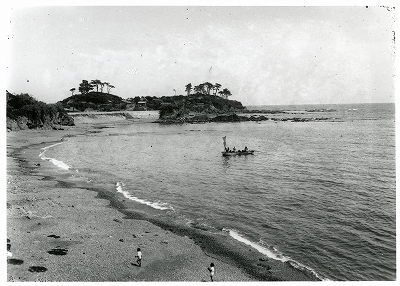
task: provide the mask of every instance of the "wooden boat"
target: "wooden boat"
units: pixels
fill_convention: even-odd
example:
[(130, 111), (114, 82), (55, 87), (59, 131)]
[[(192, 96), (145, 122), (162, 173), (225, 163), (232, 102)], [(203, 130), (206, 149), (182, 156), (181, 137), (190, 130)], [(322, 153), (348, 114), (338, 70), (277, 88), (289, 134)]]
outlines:
[(235, 156), (240, 155), (238, 156), (245, 155), (254, 155), (254, 150), (240, 151), (240, 150), (238, 151), (224, 151), (222, 152), (222, 156)]
[(224, 136), (223, 138), (222, 136), (224, 148), (225, 151), (222, 152), (222, 156), (235, 156), (240, 155), (238, 156), (245, 155), (254, 155), (254, 150), (248, 150), (246, 146), (244, 150), (228, 150), (230, 149), (226, 147), (226, 136)]

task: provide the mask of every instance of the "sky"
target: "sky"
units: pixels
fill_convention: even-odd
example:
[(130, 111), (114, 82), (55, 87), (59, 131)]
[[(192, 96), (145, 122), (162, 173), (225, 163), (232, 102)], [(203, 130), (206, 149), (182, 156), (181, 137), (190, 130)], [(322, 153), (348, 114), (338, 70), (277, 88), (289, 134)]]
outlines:
[(78, 88), (82, 80), (99, 80), (116, 86), (110, 92), (123, 98), (132, 98), (138, 96), (171, 96), (175, 94), (185, 94), (185, 84), (197, 85), (204, 82), (218, 83), (232, 92), (230, 99), (241, 101), (245, 106), (258, 105), (328, 104), (355, 103), (378, 103), (395, 102), (395, 44), (394, 40), (395, 18), (394, 7), (362, 6), (187, 6), (180, 5), (162, 6), (37, 6), (9, 6), (9, 19), (7, 35), (6, 89), (13, 94), (27, 93), (39, 100), (48, 103), (54, 103), (71, 96), (70, 88)]

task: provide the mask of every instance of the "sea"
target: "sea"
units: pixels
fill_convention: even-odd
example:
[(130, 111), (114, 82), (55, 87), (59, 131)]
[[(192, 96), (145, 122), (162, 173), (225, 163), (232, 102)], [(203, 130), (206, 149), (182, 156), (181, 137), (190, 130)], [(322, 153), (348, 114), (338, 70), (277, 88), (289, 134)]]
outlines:
[[(166, 125), (152, 122), (159, 114), (154, 111), (135, 112), (132, 120), (123, 122), (102, 120), (85, 134), (69, 137), (44, 147), (38, 151), (38, 156), (52, 166), (63, 179), (87, 184), (121, 198), (137, 206), (130, 209), (155, 217), (165, 225), (171, 224), (200, 229), (210, 233), (228, 236), (238, 244), (246, 245), (267, 258), (290, 263), (300, 271), (306, 271), (320, 280), (337, 281), (396, 281), (396, 205), (395, 104), (348, 104), (344, 105), (271, 106), (254, 106), (247, 109), (280, 111), (274, 114), (262, 114), (274, 120), (227, 123), (177, 124)], [(226, 157), (222, 156), (224, 135), (229, 148), (254, 150), (254, 155)], [(77, 118), (77, 124), (94, 124), (96, 119)], [(320, 120), (293, 121), (292, 117), (309, 119), (324, 118)]]

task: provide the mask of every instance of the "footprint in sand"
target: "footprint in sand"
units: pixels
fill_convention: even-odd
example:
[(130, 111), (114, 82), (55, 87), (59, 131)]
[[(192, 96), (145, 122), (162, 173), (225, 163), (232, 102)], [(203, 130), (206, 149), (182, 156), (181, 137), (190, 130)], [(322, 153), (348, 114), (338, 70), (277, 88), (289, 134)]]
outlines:
[(7, 257), (12, 257), (11, 246), (10, 239), (7, 239)]
[(33, 272), (43, 272), (47, 271), (47, 268), (42, 266), (33, 266), (29, 267), (28, 271)]
[(16, 265), (20, 265), (24, 263), (24, 262), (23, 260), (10, 258), (11, 259), (7, 259), (7, 263), (9, 264)]
[(66, 255), (68, 251), (67, 249), (56, 248), (54, 249), (53, 249), (47, 252), (50, 254), (55, 255)]

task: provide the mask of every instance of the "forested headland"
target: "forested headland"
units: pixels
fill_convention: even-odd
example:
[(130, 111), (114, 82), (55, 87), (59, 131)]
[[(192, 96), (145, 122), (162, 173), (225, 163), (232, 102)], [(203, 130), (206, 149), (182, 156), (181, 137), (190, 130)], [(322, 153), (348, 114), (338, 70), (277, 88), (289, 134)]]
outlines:
[[(153, 96), (138, 96), (125, 99), (110, 93), (111, 89), (115, 87), (109, 83), (98, 80), (82, 80), (78, 89), (79, 93), (75, 94), (76, 88), (69, 89), (72, 95), (54, 104), (48, 104), (37, 100), (30, 94), (13, 94), (7, 91), (7, 129), (14, 130), (40, 128), (47, 129), (51, 128), (56, 129), (64, 125), (70, 126), (75, 124), (69, 113), (90, 111), (97, 112), (144, 110), (159, 110), (159, 122), (191, 122), (208, 121), (211, 117), (218, 121), (238, 121), (238, 118), (233, 118), (232, 113), (245, 111), (246, 109), (241, 102), (227, 99), (233, 94), (226, 88), (222, 88), (221, 84), (202, 83), (198, 85), (186, 84), (185, 89), (186, 94), (177, 95), (174, 88), (175, 95), (157, 97)], [(225, 114), (231, 114), (229, 117), (221, 118)]]
[[(70, 112), (98, 111), (149, 110), (159, 110), (160, 114), (160, 120), (183, 121), (187, 121), (194, 118), (207, 117), (207, 115), (214, 115), (242, 111), (246, 109), (241, 102), (227, 99), (233, 94), (226, 88), (222, 88), (222, 85), (217, 83), (213, 84), (207, 82), (196, 85), (189, 84), (185, 85), (185, 95), (181, 94), (177, 95), (175, 89), (171, 90), (176, 94), (172, 95), (159, 97), (153, 96), (137, 96), (124, 99), (116, 95), (111, 94), (110, 91), (115, 86), (97, 79), (89, 81), (83, 79), (78, 88), (79, 94), (75, 94), (76, 88), (71, 88), (71, 96), (59, 102), (64, 108)], [(103, 88), (107, 86), (107, 91)]]
[(13, 94), (7, 91), (6, 92), (6, 98), (7, 102), (6, 107), (6, 118), (7, 130), (14, 130), (35, 129), (39, 128), (48, 129), (58, 129), (63, 128), (60, 126), (73, 126), (74, 122), (71, 116), (69, 116), (61, 104), (47, 104), (37, 100), (30, 95), (25, 93), (17, 94)]

